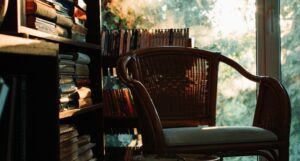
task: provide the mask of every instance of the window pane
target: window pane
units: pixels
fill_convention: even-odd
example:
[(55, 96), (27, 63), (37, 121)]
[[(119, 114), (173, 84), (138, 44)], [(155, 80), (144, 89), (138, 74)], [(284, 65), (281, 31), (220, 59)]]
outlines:
[(300, 161), (300, 100), (300, 42), (299, 44), (300, 36), (300, 15), (299, 0), (281, 0), (281, 13), (280, 17), (281, 33), (281, 49), (282, 81), (284, 85), (287, 90), (290, 97), (292, 108), (292, 119), (290, 137), (290, 161)]

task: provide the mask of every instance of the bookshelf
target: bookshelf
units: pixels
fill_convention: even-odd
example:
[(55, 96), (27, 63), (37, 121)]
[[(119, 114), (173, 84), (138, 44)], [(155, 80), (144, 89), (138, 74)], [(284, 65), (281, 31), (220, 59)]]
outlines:
[[(15, 37), (0, 34), (0, 73), (4, 78), (10, 89), (9, 98), (5, 107), (1, 121), (1, 131), (3, 131), (1, 138), (1, 145), (7, 145), (4, 148), (6, 153), (0, 156), (6, 156), (5, 160), (58, 160), (58, 146), (57, 142), (58, 138), (58, 119), (57, 99), (57, 58), (58, 46), (57, 44), (36, 40), (31, 40)], [(23, 50), (28, 48), (31, 50)], [(45, 84), (47, 84), (47, 88), (45, 88)]]
[[(92, 149), (93, 155), (97, 160), (103, 160), (103, 116), (101, 73), (101, 66), (102, 60), (100, 42), (100, 0), (92, 1), (86, 1), (86, 18), (85, 27), (88, 29), (85, 37), (85, 41), (81, 41), (48, 33), (31, 28), (26, 25), (26, 0), (10, 0), (7, 13), (0, 29), (0, 58), (1, 73), (8, 81), (11, 86), (16, 78), (16, 84), (22, 84), (24, 78), (27, 87), (25, 91), (30, 96), (26, 96), (26, 111), (16, 111), (20, 113), (22, 118), (14, 122), (26, 119), (26, 125), (17, 125), (21, 128), (26, 127), (26, 136), (23, 140), (26, 147), (22, 149), (11, 147), (11, 142), (2, 145), (9, 150), (4, 152), (8, 158), (3, 159), (8, 161), (17, 160), (35, 161), (46, 160), (53, 161), (60, 160), (60, 156), (59, 131), (60, 125), (67, 124), (75, 125), (80, 135), (88, 134), (95, 145)], [(60, 74), (58, 66), (60, 61), (58, 56), (64, 53), (74, 53), (81, 52), (87, 54), (91, 60), (88, 66), (89, 70), (89, 74), (92, 104), (84, 108), (80, 108), (59, 112), (59, 108), (60, 86), (59, 82)], [(7, 127), (11, 119), (7, 113), (4, 123), (1, 122), (1, 127)], [(16, 135), (12, 141), (16, 142), (21, 136)], [(17, 153), (20, 153), (20, 158), (11, 157)], [(6, 106), (12, 106), (15, 101), (10, 101)], [(45, 95), (38, 92), (41, 90), (46, 93)], [(9, 138), (9, 132), (8, 131), (5, 138)]]

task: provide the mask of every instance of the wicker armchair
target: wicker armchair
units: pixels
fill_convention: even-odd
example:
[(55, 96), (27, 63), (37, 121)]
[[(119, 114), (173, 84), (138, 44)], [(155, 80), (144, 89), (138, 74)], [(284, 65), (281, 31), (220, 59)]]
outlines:
[[(161, 154), (194, 153), (214, 154), (222, 157), (233, 156), (258, 155), (264, 157), (268, 160), (283, 161), (288, 161), (289, 153), (290, 109), (290, 100), (283, 86), (276, 80), (269, 77), (252, 75), (244, 69), (236, 62), (218, 53), (197, 49), (177, 47), (157, 47), (155, 48), (140, 49), (122, 56), (117, 63), (117, 72), (122, 82), (126, 84), (131, 90), (133, 94), (134, 100), (137, 105), (137, 110), (143, 141), (143, 148), (144, 152)], [(216, 108), (216, 101), (218, 70), (219, 62), (225, 63), (233, 68), (246, 78), (258, 84), (258, 88), (257, 102), (253, 122), (253, 126), (227, 126), (225, 127), (215, 126)], [(208, 127), (194, 126), (199, 124), (208, 125)]]

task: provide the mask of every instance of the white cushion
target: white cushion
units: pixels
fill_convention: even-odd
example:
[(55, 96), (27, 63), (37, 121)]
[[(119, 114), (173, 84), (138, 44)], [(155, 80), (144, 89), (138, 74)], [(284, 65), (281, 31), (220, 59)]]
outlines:
[(224, 126), (208, 127), (204, 127), (198, 126), (200, 127), (191, 127), (171, 128), (163, 129), (164, 135), (166, 142), (167, 146), (176, 146), (193, 145), (216, 144), (225, 143), (242, 143), (253, 142), (270, 141), (274, 141), (279, 140), (275, 134), (268, 130), (257, 127), (247, 126)]

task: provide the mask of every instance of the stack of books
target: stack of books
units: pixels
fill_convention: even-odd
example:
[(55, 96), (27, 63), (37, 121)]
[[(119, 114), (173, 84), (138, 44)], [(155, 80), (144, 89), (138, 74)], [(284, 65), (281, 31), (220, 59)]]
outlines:
[(85, 38), (88, 30), (86, 27), (85, 28), (87, 19), (86, 10), (87, 6), (84, 0), (74, 0), (74, 24), (72, 27), (72, 38), (73, 40), (82, 41), (86, 41), (86, 39)]
[(89, 73), (89, 69), (90, 57), (87, 55), (82, 53), (76, 52), (74, 56), (75, 68), (75, 73), (74, 77), (75, 83), (78, 89), (77, 90), (77, 91), (79, 97), (78, 101), (79, 103), (78, 107), (81, 108), (83, 108), (92, 105), (91, 93), (90, 84)]
[(93, 158), (93, 153), (92, 149), (95, 145), (95, 143), (91, 143), (91, 139), (89, 135), (81, 135), (83, 136), (79, 136), (78, 141), (78, 157), (80, 161), (90, 161), (95, 160), (97, 159)]
[(85, 0), (26, 0), (26, 21), (27, 25), (26, 26), (40, 31), (59, 36), (69, 38), (78, 41), (86, 42), (85, 38), (87, 33), (87, 28), (85, 27), (85, 23), (87, 19), (86, 12), (86, 5), (84, 1)]
[(59, 81), (60, 87), (60, 111), (63, 111), (78, 108), (83, 108), (89, 106), (93, 104), (91, 97), (90, 81), (89, 76), (89, 66), (90, 60), (89, 56), (83, 53), (77, 52), (72, 52), (70, 53), (65, 53), (59, 54), (59, 73), (60, 77)]
[(78, 159), (78, 132), (75, 126), (69, 125), (60, 125), (60, 160), (63, 161), (68, 161), (68, 160), (72, 161)]
[(64, 125), (60, 125), (60, 161), (97, 161), (94, 157), (92, 149), (95, 145), (95, 143), (91, 143), (91, 139), (89, 135), (79, 135), (78, 131), (74, 125), (66, 124), (62, 124)]
[(55, 35), (59, 35), (58, 34), (56, 30), (56, 24), (55, 24), (57, 16), (54, 4), (51, 2), (47, 0), (26, 0), (26, 20), (27, 26), (38, 30), (44, 32)]
[(74, 23), (73, 16), (73, 10), (74, 4), (71, 2), (73, 1), (63, 0), (54, 0), (52, 1), (55, 7), (57, 17), (55, 23), (56, 21), (56, 30), (59, 36), (65, 37), (67, 38), (71, 38), (71, 30)]

